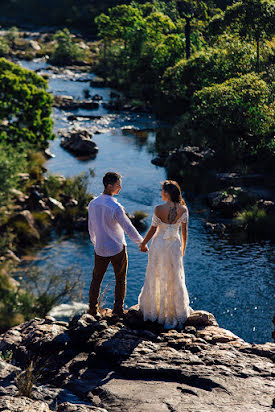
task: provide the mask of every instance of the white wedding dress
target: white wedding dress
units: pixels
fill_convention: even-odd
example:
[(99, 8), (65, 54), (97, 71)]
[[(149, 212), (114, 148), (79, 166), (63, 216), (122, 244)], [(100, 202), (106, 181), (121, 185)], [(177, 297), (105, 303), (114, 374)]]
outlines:
[(185, 276), (181, 248), (182, 242), (179, 232), (180, 224), (183, 222), (188, 223), (188, 211), (186, 210), (176, 223), (170, 224), (164, 223), (154, 214), (152, 220), (152, 226), (157, 227), (157, 231), (153, 237), (149, 251), (148, 258), (148, 263), (146, 271), (145, 282), (138, 299), (139, 307), (143, 314), (144, 320), (157, 321), (168, 329), (177, 327), (181, 328), (183, 324), (191, 313), (192, 309), (189, 305), (189, 298), (185, 283)]

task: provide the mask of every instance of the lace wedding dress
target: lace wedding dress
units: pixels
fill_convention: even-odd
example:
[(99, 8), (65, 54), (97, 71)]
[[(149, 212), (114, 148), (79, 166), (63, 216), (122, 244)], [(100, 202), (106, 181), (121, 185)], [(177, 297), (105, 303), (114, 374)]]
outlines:
[(148, 264), (145, 278), (145, 282), (138, 299), (140, 309), (143, 314), (144, 320), (157, 321), (162, 324), (168, 329), (176, 327), (181, 327), (192, 311), (189, 305), (189, 298), (185, 283), (185, 276), (181, 248), (181, 238), (179, 232), (180, 224), (184, 221), (187, 225), (188, 217), (187, 211), (173, 224), (168, 224), (163, 222), (154, 214), (152, 220), (152, 226), (157, 227), (157, 231), (153, 237), (149, 251), (148, 258)]

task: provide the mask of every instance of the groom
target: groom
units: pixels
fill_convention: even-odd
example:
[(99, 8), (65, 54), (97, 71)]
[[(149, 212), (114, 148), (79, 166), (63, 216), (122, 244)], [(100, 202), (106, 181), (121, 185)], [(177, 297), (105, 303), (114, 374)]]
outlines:
[(104, 190), (102, 194), (90, 202), (88, 208), (88, 227), (91, 240), (94, 246), (95, 260), (92, 279), (89, 292), (89, 308), (88, 313), (94, 315), (98, 315), (98, 301), (101, 284), (110, 262), (111, 262), (114, 270), (116, 282), (115, 289), (115, 298), (113, 312), (119, 316), (123, 316), (123, 307), (126, 290), (126, 279), (128, 260), (124, 231), (133, 242), (139, 245), (143, 240), (126, 215), (124, 209), (113, 196), (120, 194), (121, 186), (121, 176), (114, 172), (107, 172), (103, 178)]

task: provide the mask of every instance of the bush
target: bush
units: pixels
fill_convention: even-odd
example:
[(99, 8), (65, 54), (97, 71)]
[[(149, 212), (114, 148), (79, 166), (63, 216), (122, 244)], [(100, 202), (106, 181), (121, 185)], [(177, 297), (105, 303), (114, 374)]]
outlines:
[(252, 44), (243, 42), (238, 39), (227, 38), (219, 44), (219, 47), (211, 48), (199, 52), (195, 54), (188, 60), (180, 60), (175, 66), (168, 68), (164, 74), (162, 82), (162, 90), (165, 95), (173, 96), (176, 99), (184, 99), (188, 102), (194, 93), (204, 87), (210, 86), (216, 83), (221, 83), (228, 79), (248, 73), (254, 70), (256, 59), (256, 51)]
[(72, 299), (80, 299), (83, 286), (82, 282), (80, 281), (81, 273), (78, 268), (72, 267), (57, 272), (55, 268), (51, 267), (44, 268), (44, 272), (38, 268), (34, 267), (31, 269), (18, 271), (17, 274), (18, 283), (16, 287), (11, 282), (11, 278), (5, 274), (0, 274), (0, 333), (18, 324), (36, 317), (45, 317), (50, 310), (56, 305), (70, 301)]
[(7, 55), (9, 53), (10, 49), (8, 42), (5, 38), (0, 38), (0, 57)]
[[(10, 200), (10, 190), (17, 187), (18, 183), (18, 173), (24, 171), (27, 165), (26, 155), (23, 150), (17, 150), (10, 145), (2, 143), (0, 143), (0, 207), (7, 206)], [(0, 213), (0, 226), (1, 224), (1, 211)]]
[(14, 26), (8, 29), (6, 34), (6, 38), (11, 46), (13, 46), (15, 41), (19, 38), (19, 31), (17, 27)]
[(46, 145), (47, 141), (55, 137), (52, 132), (53, 122), (51, 116), (53, 101), (53, 96), (46, 91), (48, 86), (47, 81), (32, 71), (20, 67), (20, 66), (10, 62), (3, 58), (0, 58), (0, 142), (6, 141), (15, 145), (19, 142), (27, 142), (41, 146)]
[(249, 235), (253, 235), (254, 237), (258, 235), (265, 236), (270, 239), (275, 237), (274, 232), (275, 219), (274, 215), (268, 215), (265, 210), (262, 209), (255, 205), (248, 209), (238, 213), (236, 219), (237, 224), (242, 227), (246, 231), (247, 231)]
[(272, 130), (274, 126), (274, 102), (270, 101), (270, 91), (266, 83), (256, 74), (247, 74), (210, 87), (206, 87), (194, 94), (192, 106), (193, 114), (193, 124), (202, 131), (203, 134), (207, 136), (212, 146), (218, 149), (222, 149), (221, 144), (224, 136), (229, 136), (234, 146), (236, 151), (243, 155), (248, 153), (255, 154), (263, 148), (271, 144), (272, 138)]
[(67, 28), (63, 29), (65, 30), (60, 30), (55, 33), (54, 38), (57, 42), (57, 46), (50, 57), (50, 62), (57, 65), (64, 65), (71, 64), (83, 61), (86, 56), (86, 51), (79, 47), (73, 40), (73, 36)]

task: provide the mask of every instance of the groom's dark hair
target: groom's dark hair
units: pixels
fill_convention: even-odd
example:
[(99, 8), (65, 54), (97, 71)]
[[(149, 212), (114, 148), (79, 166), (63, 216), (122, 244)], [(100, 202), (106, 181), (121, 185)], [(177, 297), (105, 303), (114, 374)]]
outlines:
[(104, 175), (103, 180), (103, 184), (106, 189), (108, 185), (109, 184), (114, 185), (117, 181), (121, 179), (121, 177), (118, 173), (114, 172), (108, 172)]

